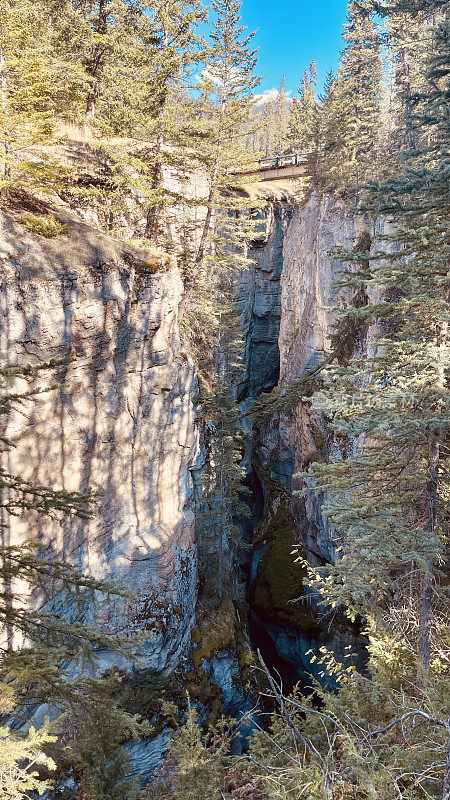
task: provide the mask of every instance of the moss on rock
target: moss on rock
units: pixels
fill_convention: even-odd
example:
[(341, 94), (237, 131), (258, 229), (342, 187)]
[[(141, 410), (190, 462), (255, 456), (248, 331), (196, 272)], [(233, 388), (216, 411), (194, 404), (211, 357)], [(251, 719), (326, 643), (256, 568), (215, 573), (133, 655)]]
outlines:
[(191, 638), (193, 643), (198, 645), (201, 643), (202, 639), (202, 635), (200, 630), (198, 627), (194, 627), (191, 632)]
[(257, 576), (252, 598), (252, 606), (262, 618), (271, 622), (277, 622), (300, 628), (304, 631), (310, 633), (317, 631), (318, 625), (316, 614), (303, 596), (304, 592), (303, 583), (304, 571), (301, 565), (295, 561), (294, 548), (299, 549), (290, 512), (284, 504), (280, 503), (278, 509), (267, 525), (267, 547), (258, 565)]
[(200, 668), (204, 659), (208, 659), (212, 654), (226, 649), (234, 644), (234, 639), (236, 622), (234, 606), (231, 600), (227, 600), (218, 608), (211, 609), (200, 618), (195, 633), (195, 640), (198, 646), (193, 652), (193, 661), (196, 671)]

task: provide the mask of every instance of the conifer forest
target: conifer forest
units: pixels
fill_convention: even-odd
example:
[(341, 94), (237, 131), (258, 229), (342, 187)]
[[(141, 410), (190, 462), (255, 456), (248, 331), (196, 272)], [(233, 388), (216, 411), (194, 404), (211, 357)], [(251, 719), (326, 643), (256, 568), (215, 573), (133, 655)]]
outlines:
[[(450, 799), (450, 0), (349, 0), (336, 67), (326, 75), (320, 60), (305, 59), (298, 47), (296, 86), (283, 75), (283, 51), (278, 52), (277, 89), (264, 90), (259, 37), (246, 20), (246, 0), (0, 0), (0, 800), (412, 800)], [(302, 26), (302, 4), (289, 26)]]

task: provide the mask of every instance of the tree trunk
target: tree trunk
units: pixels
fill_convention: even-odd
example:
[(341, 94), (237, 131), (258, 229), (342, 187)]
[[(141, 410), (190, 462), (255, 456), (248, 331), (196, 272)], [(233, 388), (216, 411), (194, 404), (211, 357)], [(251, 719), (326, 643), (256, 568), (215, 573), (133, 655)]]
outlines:
[[(424, 574), (423, 580), (419, 624), (418, 659), (418, 673), (417, 678), (418, 686), (421, 687), (423, 676), (429, 671), (431, 646), (430, 640), (432, 616), (431, 611), (433, 566), (430, 562), (427, 570)], [(435, 519), (438, 479), (439, 445), (437, 440), (433, 439), (429, 446), (427, 495), (427, 521), (424, 535), (434, 536), (435, 530)]]
[(402, 49), (400, 57), (403, 64), (404, 74), (404, 107), (405, 133), (406, 143), (409, 150), (415, 150), (415, 141), (413, 124), (411, 91), (410, 74), (410, 69), (407, 56), (405, 49)]
[[(145, 237), (157, 244), (160, 225), (161, 204), (153, 203), (148, 209), (146, 219)], [(164, 145), (164, 136), (162, 131), (160, 131), (157, 138), (155, 160), (153, 171), (151, 187), (154, 192), (161, 187), (163, 178), (161, 158)]]
[[(428, 672), (430, 664), (432, 612), (431, 608), (432, 596), (433, 564), (429, 563), (424, 578), (422, 593), (419, 626), (418, 675), (417, 683), (421, 688), (423, 676)], [(426, 494), (427, 502), (425, 535), (435, 538), (436, 505), (438, 496), (438, 472), (440, 453), (440, 448), (438, 439), (439, 431), (433, 431), (429, 444), (428, 465), (428, 479), (426, 487)], [(440, 322), (436, 344), (441, 349), (446, 348), (448, 326), (448, 322)], [(444, 356), (438, 364), (437, 373), (437, 382), (440, 387), (444, 387), (446, 378), (444, 366), (446, 361)], [(444, 299), (448, 304), (449, 296), (449, 291), (447, 287), (444, 291)]]
[[(154, 192), (162, 186), (163, 177), (162, 162), (162, 156), (165, 142), (164, 129), (164, 119), (169, 91), (168, 85), (166, 85), (158, 109), (159, 113), (158, 130), (156, 141), (155, 160), (153, 171), (151, 188)], [(161, 203), (155, 203), (149, 207), (146, 217), (145, 237), (157, 244), (160, 226)], [(169, 45), (169, 33), (164, 29), (162, 44), (162, 54), (166, 51)]]
[[(100, 73), (103, 65), (106, 49), (98, 42), (94, 45), (91, 63), (88, 69), (92, 80), (86, 103), (86, 110), (85, 114), (86, 118), (91, 118), (95, 117), (96, 111), (96, 102), (100, 92), (99, 81)], [(99, 0), (98, 15), (97, 21), (94, 29), (97, 34), (104, 36), (108, 33), (108, 7), (110, 0)]]
[(91, 88), (87, 99), (86, 108), (86, 118), (94, 118), (96, 111), (96, 100), (98, 96), (99, 89), (97, 80), (95, 81)]
[(199, 266), (202, 262), (211, 225), (213, 210), (213, 202), (216, 191), (216, 186), (219, 173), (220, 159), (220, 149), (222, 145), (223, 135), (223, 129), (224, 115), (226, 103), (223, 94), (220, 99), (220, 112), (218, 120), (218, 135), (216, 156), (213, 163), (210, 187), (207, 204), (207, 212), (204, 223), (200, 242), (195, 261), (195, 265)]
[(431, 621), (431, 608), (432, 590), (431, 575), (427, 574), (424, 577), (420, 611), (419, 628), (419, 646), (418, 650), (419, 662), (419, 670), (418, 679), (420, 685), (422, 676), (428, 672), (430, 664), (430, 654), (431, 650), (430, 643)]
[(213, 201), (216, 188), (215, 186), (217, 175), (216, 169), (212, 177), (210, 190), (207, 202), (207, 212), (204, 223), (201, 237), (195, 261), (195, 265), (198, 266), (202, 262), (211, 225), (213, 208)]
[(223, 600), (223, 578), (224, 566), (223, 559), (224, 561), (223, 545), (224, 523), (224, 489), (223, 472), (221, 469), (220, 480), (220, 501), (221, 505), (220, 516), (220, 526), (218, 538), (219, 571), (218, 578), (218, 597), (221, 604)]

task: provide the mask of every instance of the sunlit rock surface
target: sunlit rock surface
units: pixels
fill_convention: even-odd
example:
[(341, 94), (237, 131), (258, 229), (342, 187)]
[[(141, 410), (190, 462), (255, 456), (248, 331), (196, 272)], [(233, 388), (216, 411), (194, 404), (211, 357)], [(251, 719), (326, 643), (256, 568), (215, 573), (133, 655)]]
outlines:
[[(339, 250), (349, 251), (359, 246), (364, 237), (373, 237), (375, 223), (367, 216), (355, 213), (344, 202), (331, 196), (319, 196), (313, 194), (303, 206), (298, 208), (290, 224), (284, 240), (283, 257), (284, 266), (281, 278), (281, 315), (279, 341), (280, 359), (280, 375), (279, 386), (281, 395), (289, 384), (320, 363), (330, 353), (333, 316), (328, 307), (335, 305), (347, 306), (351, 296), (348, 290), (337, 290), (335, 284), (342, 266), (339, 256)], [(286, 464), (292, 464), (291, 477), (306, 469), (312, 460), (330, 460), (345, 455), (331, 439), (323, 418), (311, 412), (307, 405), (299, 403), (292, 420), (282, 415), (275, 425), (268, 426), (268, 446), (262, 449), (262, 457), (269, 467), (273, 476), (280, 474), (286, 485)], [(320, 513), (320, 498), (309, 496), (304, 503), (297, 503), (297, 512), (303, 527), (302, 535), (309, 554), (330, 561), (335, 559), (340, 532)], [(295, 479), (288, 484), (294, 490), (301, 488), (300, 480)], [(362, 341), (354, 346), (366, 348), (368, 342)]]
[[(301, 575), (287, 591), (286, 582), (291, 573), (292, 545), (287, 548), (287, 563), (280, 567), (280, 543), (294, 534), (301, 554), (314, 564), (335, 561), (337, 547), (343, 535), (322, 513), (322, 497), (311, 494), (302, 497), (295, 493), (304, 487), (298, 473), (306, 471), (311, 461), (328, 461), (344, 457), (355, 446), (354, 442), (341, 443), (334, 440), (322, 415), (312, 412), (308, 403), (299, 402), (291, 415), (281, 411), (255, 423), (253, 434), (253, 466), (262, 485), (265, 500), (261, 523), (258, 527), (250, 573), (250, 623), (253, 645), (260, 648), (266, 661), (281, 673), (289, 686), (300, 680), (308, 684), (308, 675), (318, 673), (316, 660), (319, 647), (326, 645), (338, 660), (346, 654), (345, 649), (350, 643), (355, 664), (364, 665), (365, 643), (343, 618), (333, 625), (321, 620), (317, 600), (302, 587)], [(294, 209), (283, 231), (276, 261), (280, 264), (278, 301), (273, 313), (273, 320), (278, 326), (279, 381), (274, 383), (276, 396), (282, 396), (291, 383), (322, 362), (330, 351), (333, 316), (328, 307), (335, 305), (346, 306), (352, 297), (348, 291), (336, 290), (335, 283), (342, 268), (338, 251), (370, 246), (375, 224), (370, 218), (356, 214), (342, 201), (329, 196), (320, 197), (313, 194)], [(280, 500), (289, 506), (292, 528), (286, 533), (278, 521)], [(371, 341), (370, 332), (353, 345), (366, 353)], [(272, 258), (269, 236), (264, 254), (259, 255), (258, 264)], [(262, 357), (261, 370), (268, 355), (267, 351)]]
[[(189, 649), (196, 594), (196, 558), (191, 471), (199, 451), (194, 414), (196, 380), (193, 362), (180, 344), (177, 316), (182, 290), (180, 274), (170, 259), (145, 258), (136, 250), (67, 215), (65, 234), (49, 240), (32, 234), (10, 217), (1, 215), (0, 260), (2, 270), (0, 352), (12, 364), (40, 363), (55, 358), (71, 359), (56, 372), (57, 389), (39, 395), (10, 416), (5, 434), (16, 446), (6, 455), (8, 471), (55, 488), (98, 491), (97, 512), (88, 524), (79, 521), (13, 520), (5, 534), (12, 541), (38, 533), (51, 551), (98, 576), (114, 579), (131, 589), (131, 599), (100, 608), (96, 616), (105, 630), (128, 632), (143, 628), (153, 635), (143, 647), (144, 664), (171, 672)], [(67, 606), (62, 610), (70, 616), (76, 612)], [(92, 618), (92, 609), (86, 609), (86, 619)], [(104, 655), (103, 666), (108, 665), (110, 656)]]

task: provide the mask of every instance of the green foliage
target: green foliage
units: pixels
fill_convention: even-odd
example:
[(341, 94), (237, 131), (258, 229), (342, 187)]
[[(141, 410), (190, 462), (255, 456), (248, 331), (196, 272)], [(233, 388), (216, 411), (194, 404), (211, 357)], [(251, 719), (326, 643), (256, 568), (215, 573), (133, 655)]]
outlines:
[(53, 215), (46, 217), (29, 212), (25, 212), (20, 217), (20, 222), (28, 229), (33, 232), (48, 238), (55, 237), (64, 232), (65, 226), (56, 220)]
[[(216, 386), (216, 395), (204, 401), (204, 417), (207, 452), (207, 467), (204, 471), (201, 504), (197, 518), (197, 526), (200, 561), (199, 568), (202, 581), (210, 577), (213, 603), (220, 605), (225, 597), (225, 585), (224, 576), (233, 559), (233, 551), (240, 546), (240, 532), (234, 520), (244, 518), (249, 515), (249, 508), (244, 499), (248, 491), (243, 483), (245, 469), (241, 466), (242, 450), (242, 432), (238, 409), (232, 398), (230, 390), (225, 382), (219, 382)], [(209, 570), (212, 554), (217, 554), (218, 561), (217, 569)], [(208, 586), (203, 586), (203, 593), (205, 598), (209, 596)]]
[(233, 210), (244, 210), (250, 204), (241, 198), (233, 197), (230, 193), (242, 184), (239, 174), (254, 166), (254, 154), (247, 149), (243, 132), (249, 133), (252, 126), (252, 101), (251, 94), (261, 80), (254, 74), (257, 62), (256, 50), (252, 46), (254, 33), (246, 35), (240, 16), (241, 0), (213, 0), (214, 15), (205, 73), (200, 87), (202, 92), (202, 105), (200, 109), (204, 122), (204, 136), (200, 162), (208, 177), (209, 191), (206, 204), (206, 213), (195, 258), (195, 264), (197, 268), (204, 263), (208, 250), (214, 259), (217, 255), (217, 246), (210, 250), (211, 240), (218, 242), (217, 233), (226, 243), (221, 246), (229, 256), (242, 245), (242, 224), (236, 227), (237, 241), (227, 241), (232, 229), (231, 219)]
[[(0, 576), (2, 584), (0, 610), (0, 626), (11, 644), (16, 636), (23, 636), (26, 641), (46, 648), (50, 658), (52, 648), (60, 659), (63, 649), (72, 654), (88, 653), (95, 644), (113, 646), (113, 640), (81, 622), (69, 623), (51, 604), (52, 598), (58, 594), (62, 597), (72, 596), (79, 611), (88, 603), (94, 603), (97, 591), (107, 596), (120, 591), (110, 582), (101, 581), (83, 573), (71, 564), (47, 557), (45, 550), (48, 542), (29, 539), (17, 544), (1, 544), (0, 549)], [(82, 494), (65, 490), (57, 490), (28, 481), (1, 468), (0, 472), (1, 506), (3, 513), (2, 527), (6, 526), (10, 518), (19, 517), (33, 512), (60, 520), (64, 515), (87, 520), (92, 516), (94, 499), (92, 493)], [(49, 373), (53, 375), (63, 362), (54, 361), (36, 366), (5, 366), (0, 369), (0, 414), (5, 416), (14, 408), (19, 408), (32, 401), (36, 394), (54, 389), (53, 383), (42, 386), (35, 380)], [(22, 596), (25, 590), (37, 590), (49, 605), (39, 611), (20, 606), (16, 601), (18, 591)], [(10, 672), (15, 658), (20, 659), (20, 652), (10, 651), (6, 656)], [(2, 446), (7, 451), (12, 445), (3, 437)]]
[(29, 792), (36, 792), (41, 795), (52, 786), (51, 781), (42, 778), (40, 770), (44, 768), (51, 771), (57, 769), (53, 759), (46, 755), (45, 746), (55, 741), (57, 737), (52, 734), (48, 717), (37, 732), (32, 726), (25, 735), (11, 731), (9, 727), (0, 727), (0, 789), (3, 800), (20, 800), (30, 796)]
[(339, 693), (331, 692), (316, 685), (314, 698), (301, 697), (297, 691), (286, 698), (271, 678), (272, 695), (277, 708), (267, 729), (258, 731), (252, 740), (250, 754), (270, 797), (298, 796), (307, 791), (309, 796), (318, 800), (344, 797), (393, 799), (400, 797), (410, 800), (424, 795), (434, 799), (441, 796), (446, 753), (449, 745), (448, 716), (448, 676), (431, 679), (418, 698), (409, 691), (408, 672), (416, 657), (405, 642), (393, 641), (390, 631), (384, 638), (371, 635), (369, 672), (362, 676), (349, 667), (341, 669)]
[[(47, 720), (38, 732), (32, 727), (26, 734), (21, 731), (27, 720), (25, 701), (53, 703), (54, 707), (69, 697), (73, 700), (80, 688), (65, 679), (61, 666), (69, 659), (93, 659), (97, 648), (123, 650), (114, 638), (79, 620), (68, 621), (62, 612), (65, 602), (70, 600), (80, 619), (88, 606), (94, 608), (98, 597), (121, 593), (111, 582), (102, 581), (85, 574), (69, 563), (53, 559), (45, 552), (46, 540), (30, 539), (12, 544), (3, 543), (0, 547), (0, 627), (6, 647), (1, 656), (0, 667), (7, 699), (13, 687), (17, 696), (17, 706), (13, 712), (20, 722), (21, 730), (13, 732), (6, 724), (0, 728), (0, 784), (3, 797), (13, 799), (27, 797), (32, 790), (42, 794), (49, 786), (45, 770), (55, 770), (55, 763), (48, 755), (48, 748), (56, 740)], [(92, 514), (93, 496), (60, 490), (32, 483), (2, 469), (0, 475), (2, 527), (5, 532), (11, 519), (34, 513), (59, 519), (76, 516), (87, 521)], [(3, 366), (0, 370), (0, 413), (4, 416), (32, 401), (37, 393), (54, 388), (52, 383), (43, 388), (37, 380), (61, 367), (63, 362), (54, 361), (36, 366)], [(37, 610), (22, 601), (33, 592), (41, 597), (41, 608)], [(0, 712), (4, 715), (12, 711), (7, 702), (0, 704)], [(2, 448), (6, 453), (12, 445), (3, 437)], [(91, 682), (91, 688), (96, 691), (102, 685)], [(59, 603), (53, 603), (57, 595)]]
[(66, 60), (55, 55), (53, 48), (53, 25), (43, 25), (42, 4), (28, 0), (2, 0), (0, 7), (0, 190), (3, 197), (12, 187), (16, 190), (20, 187), (30, 190), (40, 189), (48, 192), (57, 186), (64, 171), (46, 148), (56, 142), (55, 112), (59, 100), (58, 93), (63, 81), (62, 75), (66, 66)]
[(221, 800), (230, 796), (226, 791), (227, 777), (232, 762), (229, 753), (235, 732), (235, 722), (223, 718), (210, 728), (206, 736), (202, 734), (198, 719), (198, 712), (190, 704), (186, 720), (170, 743), (167, 762), (159, 778), (146, 789), (144, 796), (147, 800)]
[(380, 336), (376, 352), (368, 359), (355, 351), (352, 358), (338, 366), (329, 364), (323, 389), (312, 398), (312, 408), (328, 415), (335, 435), (355, 443), (345, 460), (329, 464), (314, 464), (311, 471), (316, 492), (328, 492), (323, 511), (345, 533), (336, 567), (331, 567), (322, 589), (329, 600), (348, 603), (355, 609), (390, 605), (392, 594), (408, 583), (407, 576), (417, 568), (426, 574), (439, 562), (448, 536), (446, 506), (448, 496), (447, 445), (449, 428), (447, 372), (448, 352), (445, 334), (448, 301), (445, 286), (448, 252), (444, 231), (449, 212), (446, 155), (448, 143), (447, 106), (445, 88), (448, 47), (442, 21), (435, 28), (435, 49), (428, 68), (428, 84), (419, 101), (425, 110), (420, 124), (428, 129), (429, 149), (412, 155), (404, 174), (371, 190), (371, 211), (395, 214), (396, 230), (381, 237), (367, 269), (367, 251), (351, 255), (358, 269), (344, 271), (341, 281), (363, 293), (368, 285), (372, 299), (340, 312), (339, 326), (351, 324), (356, 318), (363, 327), (378, 325)]
[[(52, 781), (44, 775), (56, 771), (56, 765), (52, 758), (45, 752), (47, 746), (57, 741), (52, 726), (47, 716), (38, 732), (31, 725), (26, 732), (14, 731), (8, 725), (0, 726), (0, 787), (1, 795), (4, 800), (23, 800), (29, 797), (31, 793), (36, 793), (40, 796), (52, 786)], [(14, 696), (10, 687), (3, 683), (0, 687), (0, 711), (3, 715), (12, 713), (15, 705)]]
[(288, 134), (288, 124), (289, 120), (288, 103), (286, 93), (285, 80), (283, 75), (279, 88), (275, 105), (276, 133), (274, 145), (274, 153), (278, 154), (283, 152), (288, 142), (287, 138)]
[[(128, 97), (130, 108), (126, 118), (120, 117), (126, 138), (122, 150), (123, 166), (129, 165), (133, 171), (131, 187), (147, 200), (145, 236), (156, 243), (165, 243), (164, 234), (168, 227), (183, 214), (183, 207), (190, 202), (183, 192), (188, 173), (198, 165), (198, 141), (201, 134), (197, 118), (193, 112), (193, 101), (189, 93), (202, 56), (203, 42), (198, 30), (207, 13), (198, 0), (173, 0), (169, 3), (158, 0), (149, 5), (143, 4), (140, 10), (138, 41), (134, 37), (126, 56), (133, 79), (132, 96)], [(168, 189), (166, 177), (169, 171), (176, 178)]]
[(289, 121), (289, 132), (288, 139), (291, 150), (311, 153), (313, 161), (317, 158), (318, 138), (319, 110), (314, 88), (316, 83), (317, 73), (314, 60), (308, 70), (304, 71), (299, 91), (300, 99), (294, 98)]
[(150, 733), (150, 727), (137, 716), (130, 715), (114, 698), (119, 688), (120, 678), (116, 672), (112, 672), (99, 679), (84, 678), (77, 680), (70, 697), (67, 735), (69, 739), (60, 757), (65, 765), (70, 767), (79, 785), (81, 794), (89, 800), (136, 800), (140, 795), (136, 782), (128, 777), (130, 766), (129, 759), (123, 744), (130, 739)]
[(342, 53), (337, 74), (328, 76), (323, 100), (320, 110), (320, 141), (318, 161), (318, 182), (328, 188), (338, 188), (346, 191), (358, 189), (371, 173), (374, 162), (374, 151), (381, 123), (381, 76), (380, 39), (369, 3), (349, 2), (344, 33), (345, 47)]

